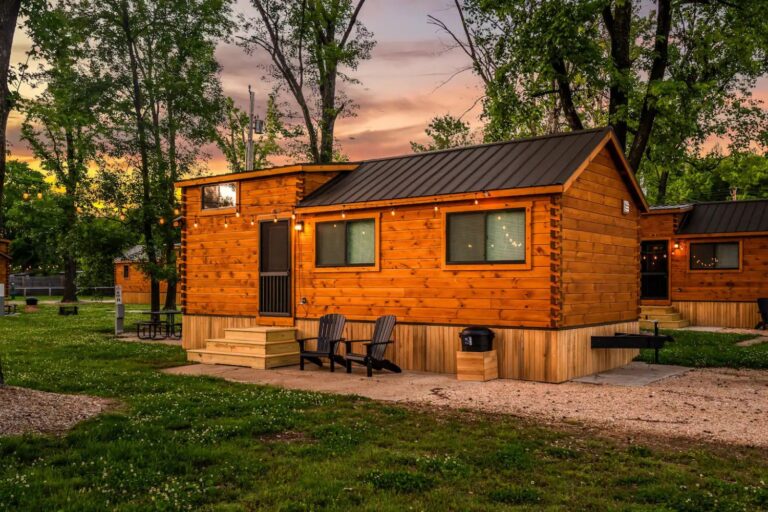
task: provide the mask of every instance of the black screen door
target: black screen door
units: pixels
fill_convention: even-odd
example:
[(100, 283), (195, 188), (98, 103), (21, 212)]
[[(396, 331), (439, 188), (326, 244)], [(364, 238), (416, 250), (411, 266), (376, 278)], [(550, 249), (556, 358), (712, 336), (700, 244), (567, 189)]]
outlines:
[(645, 241), (641, 242), (641, 299), (664, 300), (668, 299), (669, 266), (668, 255), (668, 243), (665, 239), (664, 241)]
[(288, 220), (275, 221), (265, 221), (260, 223), (259, 313), (265, 316), (291, 316), (291, 289), (290, 274), (291, 262), (290, 239), (290, 226)]

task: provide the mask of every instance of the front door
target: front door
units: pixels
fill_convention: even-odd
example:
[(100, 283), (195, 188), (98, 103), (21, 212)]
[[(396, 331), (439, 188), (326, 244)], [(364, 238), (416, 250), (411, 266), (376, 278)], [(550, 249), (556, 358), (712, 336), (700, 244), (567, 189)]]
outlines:
[(661, 241), (645, 241), (641, 242), (641, 299), (654, 300), (668, 300), (669, 278), (668, 241), (663, 240)]
[(280, 220), (276, 222), (271, 220), (260, 223), (259, 286), (259, 313), (263, 316), (291, 316), (291, 275), (290, 225), (288, 220)]

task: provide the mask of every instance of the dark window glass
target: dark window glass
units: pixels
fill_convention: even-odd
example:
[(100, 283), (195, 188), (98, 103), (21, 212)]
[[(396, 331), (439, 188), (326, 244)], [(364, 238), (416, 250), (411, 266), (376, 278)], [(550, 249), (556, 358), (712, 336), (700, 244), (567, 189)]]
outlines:
[(329, 267), (340, 266), (363, 266), (375, 264), (375, 222), (371, 219), (361, 220), (329, 222), (320, 223), (316, 224), (316, 265)]
[(526, 217), (525, 210), (517, 209), (481, 212), (453, 213), (447, 215), (447, 263), (525, 263), (526, 255), (525, 239), (526, 235), (525, 221)]
[(128, 278), (129, 276), (129, 265), (124, 265), (123, 270), (123, 276), (124, 278)]
[(729, 242), (725, 243), (691, 243), (690, 268), (693, 270), (706, 270), (739, 269), (739, 244), (736, 242)]
[(236, 206), (237, 194), (236, 183), (225, 183), (223, 184), (206, 185), (202, 186), (202, 208), (206, 209), (231, 208)]

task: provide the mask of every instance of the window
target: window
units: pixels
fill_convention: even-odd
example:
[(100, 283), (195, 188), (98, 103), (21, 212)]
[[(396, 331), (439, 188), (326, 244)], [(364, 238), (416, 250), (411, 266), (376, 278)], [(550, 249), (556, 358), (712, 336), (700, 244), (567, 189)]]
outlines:
[(708, 270), (739, 269), (739, 242), (720, 243), (691, 243), (690, 260), (690, 270)]
[(235, 183), (225, 183), (221, 184), (207, 185), (202, 186), (202, 209), (210, 209), (233, 208), (236, 206), (237, 194), (237, 187)]
[(452, 213), (447, 214), (447, 263), (452, 264), (489, 263), (524, 263), (526, 259), (526, 227), (526, 213), (524, 209), (480, 212)]
[(129, 265), (125, 264), (123, 268), (123, 276), (124, 278), (128, 278), (129, 276)]
[(362, 266), (371, 266), (375, 264), (375, 224), (373, 219), (330, 222), (317, 223), (316, 228), (316, 266), (321, 267)]

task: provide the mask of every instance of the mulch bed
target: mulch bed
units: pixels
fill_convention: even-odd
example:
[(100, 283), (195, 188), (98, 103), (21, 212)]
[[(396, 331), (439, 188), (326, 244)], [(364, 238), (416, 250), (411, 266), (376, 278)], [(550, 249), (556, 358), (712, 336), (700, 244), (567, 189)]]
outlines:
[(27, 433), (61, 433), (71, 428), (78, 423), (97, 415), (114, 405), (113, 401), (105, 399), (83, 395), (70, 395), (46, 392), (17, 387), (5, 386), (0, 388), (0, 436), (11, 435), (19, 435)]

